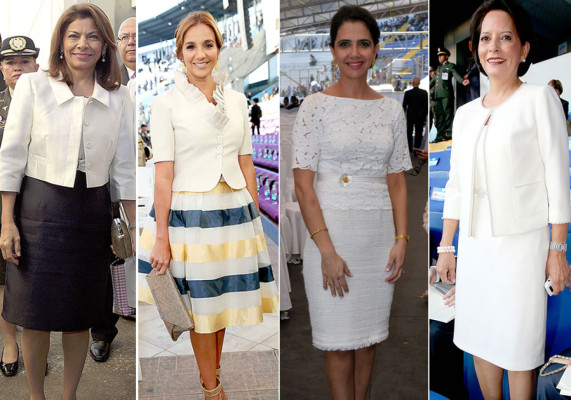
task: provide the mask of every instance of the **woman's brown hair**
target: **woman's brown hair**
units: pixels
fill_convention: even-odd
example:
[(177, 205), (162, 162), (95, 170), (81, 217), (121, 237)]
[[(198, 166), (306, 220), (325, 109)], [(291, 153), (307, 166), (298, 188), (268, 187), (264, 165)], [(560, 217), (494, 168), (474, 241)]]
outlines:
[(208, 11), (196, 11), (189, 14), (180, 21), (175, 32), (176, 50), (176, 54), (178, 59), (184, 62), (182, 54), (183, 52), (183, 43), (186, 32), (192, 27), (199, 24), (204, 24), (210, 27), (214, 33), (217, 46), (219, 51), (222, 47), (223, 43), (222, 37), (219, 31), (214, 18)]
[(61, 59), (60, 55), (63, 44), (63, 37), (69, 25), (75, 20), (88, 18), (92, 19), (107, 48), (105, 52), (105, 62), (98, 60), (95, 66), (96, 78), (99, 85), (109, 91), (116, 90), (121, 86), (121, 74), (118, 62), (115, 55), (116, 51), (116, 47), (113, 30), (108, 18), (102, 9), (93, 4), (85, 3), (79, 3), (71, 6), (64, 11), (57, 22), (53, 32), (51, 41), (48, 72), (51, 77), (58, 78), (61, 74), (61, 80), (65, 82), (69, 85), (73, 84), (71, 72), (65, 59)]

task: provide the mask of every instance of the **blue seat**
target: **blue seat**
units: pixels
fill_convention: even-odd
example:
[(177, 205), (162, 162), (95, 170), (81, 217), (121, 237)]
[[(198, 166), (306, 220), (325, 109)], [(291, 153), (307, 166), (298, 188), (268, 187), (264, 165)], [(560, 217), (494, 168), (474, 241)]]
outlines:
[(429, 400), (449, 400), (448, 398), (441, 395), (435, 392), (431, 391), (430, 390)]
[(437, 152), (431, 152), (429, 158), (430, 173), (438, 171), (450, 171), (450, 158), (451, 150), (452, 149), (448, 148), (444, 150)]
[(431, 171), (429, 175), (429, 203), (430, 211), (441, 212), (443, 211), (444, 201), (444, 191), (449, 175), (448, 171), (437, 171), (433, 172)]

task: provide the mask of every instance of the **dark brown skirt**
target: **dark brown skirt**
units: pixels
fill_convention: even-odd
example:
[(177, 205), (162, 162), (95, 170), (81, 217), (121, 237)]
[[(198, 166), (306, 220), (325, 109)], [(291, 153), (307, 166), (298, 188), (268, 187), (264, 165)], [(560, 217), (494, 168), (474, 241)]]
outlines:
[(3, 315), (5, 320), (29, 329), (48, 331), (76, 331), (89, 329), (97, 316), (102, 313), (111, 258), (110, 243), (110, 225), (111, 221), (109, 189), (107, 185), (95, 188), (86, 188), (86, 175), (78, 170), (73, 188), (63, 187), (25, 176), (16, 204), (16, 222), (20, 232), (22, 250), (18, 265), (8, 263), (7, 268)]

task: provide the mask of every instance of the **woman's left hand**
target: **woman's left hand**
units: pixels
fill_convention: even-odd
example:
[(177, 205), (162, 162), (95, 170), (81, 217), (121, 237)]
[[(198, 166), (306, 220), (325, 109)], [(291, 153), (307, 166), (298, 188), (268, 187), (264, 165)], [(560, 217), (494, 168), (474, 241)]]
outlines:
[(554, 290), (554, 295), (556, 295), (560, 292), (564, 290), (569, 278), (569, 266), (565, 256), (565, 252), (562, 252), (554, 250), (550, 250), (546, 266), (546, 273), (547, 277), (551, 280), (551, 284)]
[(390, 252), (389, 259), (386, 267), (386, 271), (394, 270), (391, 275), (384, 280), (390, 283), (394, 283), (401, 277), (404, 272), (403, 268), (406, 251), (407, 243), (406, 239), (399, 239), (396, 243), (392, 248)]

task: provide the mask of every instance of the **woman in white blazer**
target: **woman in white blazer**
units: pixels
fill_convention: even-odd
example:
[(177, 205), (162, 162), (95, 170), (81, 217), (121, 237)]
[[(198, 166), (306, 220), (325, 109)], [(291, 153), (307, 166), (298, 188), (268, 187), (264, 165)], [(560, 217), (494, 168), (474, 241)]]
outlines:
[(120, 85), (120, 72), (115, 55), (116, 48), (113, 31), (106, 14), (98, 7), (90, 3), (70, 6), (59, 18), (52, 36), (49, 70), (22, 76), (15, 91), (0, 153), (0, 190), (2, 194), (2, 226), (0, 245), (3, 256), (8, 262), (3, 318), (23, 327), (22, 342), (25, 366), (32, 399), (45, 399), (43, 384), (51, 331), (61, 331), (64, 355), (64, 378), (63, 399), (75, 399), (88, 347), (88, 331), (95, 317), (103, 309), (111, 254), (110, 247), (111, 200), (122, 201), (130, 220), (135, 221), (135, 148), (133, 126), (133, 107), (127, 90)]
[[(526, 84), (519, 79), (529, 68), (533, 34), (529, 20), (523, 9), (509, 0), (489, 0), (477, 9), (472, 18), (470, 31), (473, 55), (481, 72), (490, 78), (490, 90), (486, 95), (459, 108), (454, 121), (450, 177), (446, 187), (443, 236), (440, 244), (437, 270), (445, 283), (456, 283), (456, 312), (454, 342), (461, 349), (473, 355), (476, 372), (485, 399), (500, 399), (503, 371), (508, 370), (511, 398), (531, 399), (534, 388), (535, 368), (544, 362), (546, 307), (545, 279), (549, 278), (556, 294), (564, 289), (569, 271), (565, 256), (567, 228), (570, 219), (568, 145), (565, 123), (556, 93), (551, 87)], [(453, 237), (459, 225), (459, 234), (457, 269), (455, 263)]]
[(223, 43), (214, 18), (207, 12), (192, 12), (181, 20), (175, 33), (177, 58), (185, 64), (186, 73), (175, 72), (175, 87), (153, 99), (151, 110), (151, 123), (155, 170), (154, 208), (150, 214), (154, 219), (141, 233), (139, 259), (140, 270), (155, 268), (160, 275), (170, 268), (185, 302), (190, 308), (195, 327), (189, 334), (200, 372), (203, 391), (207, 398), (226, 399), (220, 380), (221, 355), (226, 327), (261, 323), (263, 312), (276, 312), (279, 308), (277, 291), (266, 246), (259, 213), (255, 171), (251, 157), (252, 150), (245, 96), (226, 87), (222, 78), (212, 76)]

